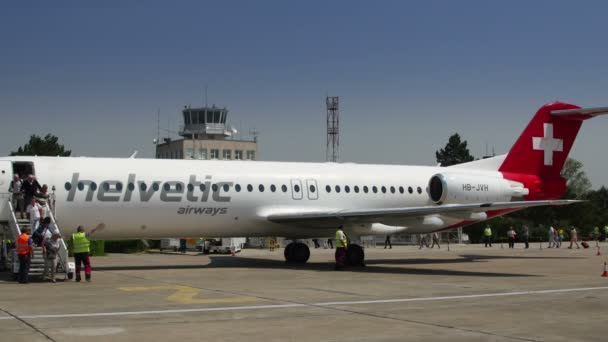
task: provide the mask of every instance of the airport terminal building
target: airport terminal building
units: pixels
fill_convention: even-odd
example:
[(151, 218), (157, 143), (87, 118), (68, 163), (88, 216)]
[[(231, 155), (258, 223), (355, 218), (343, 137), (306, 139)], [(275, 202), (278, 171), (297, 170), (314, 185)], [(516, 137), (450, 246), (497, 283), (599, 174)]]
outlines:
[(236, 130), (227, 126), (226, 121), (228, 113), (228, 109), (213, 106), (197, 108), (186, 107), (182, 110), (183, 124), (178, 133), (182, 138), (177, 140), (166, 138), (156, 144), (156, 159), (188, 159), (207, 160), (211, 159), (220, 160), (256, 160), (258, 152), (257, 143), (257, 137), (254, 136), (251, 140), (245, 140), (235, 139)]

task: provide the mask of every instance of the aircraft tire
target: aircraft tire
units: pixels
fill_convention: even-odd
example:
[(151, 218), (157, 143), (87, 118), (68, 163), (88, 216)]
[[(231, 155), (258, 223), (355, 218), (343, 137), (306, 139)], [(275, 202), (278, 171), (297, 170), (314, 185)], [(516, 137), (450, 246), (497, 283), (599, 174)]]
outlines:
[(306, 244), (299, 242), (292, 242), (285, 247), (284, 254), (287, 263), (300, 264), (305, 264), (308, 260), (310, 256), (310, 250)]
[(349, 244), (348, 247), (346, 255), (346, 264), (350, 266), (365, 266), (365, 256), (364, 251), (362, 247), (356, 244)]

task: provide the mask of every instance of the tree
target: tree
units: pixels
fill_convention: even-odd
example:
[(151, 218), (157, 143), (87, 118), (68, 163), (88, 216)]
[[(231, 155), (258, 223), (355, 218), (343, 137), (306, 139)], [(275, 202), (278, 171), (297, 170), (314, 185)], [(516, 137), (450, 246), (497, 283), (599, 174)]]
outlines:
[(29, 142), (22, 147), (19, 147), (16, 152), (13, 151), (9, 154), (12, 156), (70, 156), (71, 152), (70, 150), (65, 150), (64, 146), (58, 143), (58, 137), (51, 134), (48, 134), (43, 138), (37, 135), (31, 135)]
[(466, 140), (462, 142), (458, 133), (455, 133), (450, 137), (448, 142), (444, 148), (436, 152), (436, 159), (438, 163), (442, 166), (449, 166), (462, 163), (473, 161), (474, 157), (470, 153), (468, 149)]
[(564, 164), (561, 174), (567, 181), (567, 194), (577, 199), (582, 199), (591, 188), (591, 181), (587, 178), (586, 173), (582, 170), (583, 166), (581, 162), (571, 158), (568, 158)]

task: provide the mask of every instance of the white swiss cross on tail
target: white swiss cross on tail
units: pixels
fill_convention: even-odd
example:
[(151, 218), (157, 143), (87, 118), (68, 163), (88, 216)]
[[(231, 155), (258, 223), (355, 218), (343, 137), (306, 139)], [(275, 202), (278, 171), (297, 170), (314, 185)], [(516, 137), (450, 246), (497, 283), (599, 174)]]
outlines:
[(533, 150), (544, 150), (544, 166), (553, 166), (553, 152), (563, 152), (563, 140), (553, 138), (553, 124), (549, 123), (544, 123), (543, 126), (544, 133), (544, 137), (533, 137)]

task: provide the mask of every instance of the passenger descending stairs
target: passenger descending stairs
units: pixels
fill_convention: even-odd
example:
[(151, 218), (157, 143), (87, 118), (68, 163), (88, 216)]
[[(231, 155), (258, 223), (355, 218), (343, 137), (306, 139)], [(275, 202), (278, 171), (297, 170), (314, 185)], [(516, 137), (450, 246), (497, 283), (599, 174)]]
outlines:
[[(58, 265), (55, 276), (59, 279), (63, 274), (65, 278), (72, 278), (73, 270), (73, 264), (68, 261), (68, 253), (67, 246), (62, 238), (60, 241), (60, 249), (58, 255)], [(25, 219), (17, 219), (12, 205), (9, 200), (8, 206), (9, 210), (9, 235), (12, 241), (16, 242), (18, 237), (21, 233), (21, 229), (31, 226), (29, 220)], [(34, 254), (31, 260), (29, 275), (31, 279), (36, 277), (41, 278), (44, 270), (44, 259), (42, 247), (38, 247), (34, 246)], [(19, 261), (15, 247), (7, 254), (8, 262), (12, 267), (13, 274), (16, 276), (19, 269)], [(47, 215), (51, 218), (51, 222), (57, 232), (60, 232), (59, 227), (48, 205), (47, 204), (44, 208)]]

